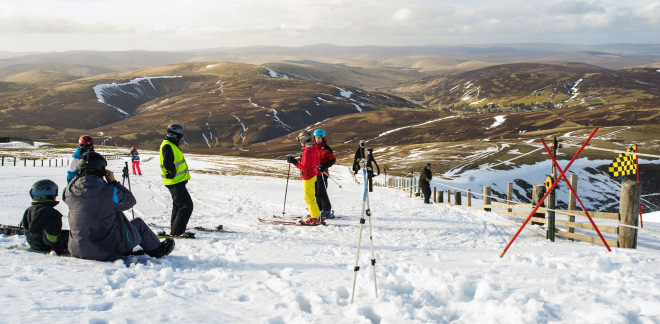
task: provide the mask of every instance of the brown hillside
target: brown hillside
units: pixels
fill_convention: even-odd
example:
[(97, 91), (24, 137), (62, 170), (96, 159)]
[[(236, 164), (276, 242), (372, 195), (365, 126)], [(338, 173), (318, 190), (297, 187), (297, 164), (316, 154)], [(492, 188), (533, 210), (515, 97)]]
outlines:
[(597, 73), (607, 70), (601, 67), (577, 63), (513, 63), (493, 66), (465, 72), (434, 76), (397, 88), (396, 91), (429, 106), (471, 105), (477, 107), (489, 104), (502, 105), (507, 106), (514, 103), (528, 103), (551, 101), (559, 103), (568, 98), (569, 90), (574, 82), (587, 73)]
[(52, 71), (44, 70), (33, 70), (31, 71), (23, 72), (10, 75), (1, 79), (0, 80), (7, 82), (30, 83), (56, 83), (70, 81), (81, 78), (77, 76), (61, 72)]

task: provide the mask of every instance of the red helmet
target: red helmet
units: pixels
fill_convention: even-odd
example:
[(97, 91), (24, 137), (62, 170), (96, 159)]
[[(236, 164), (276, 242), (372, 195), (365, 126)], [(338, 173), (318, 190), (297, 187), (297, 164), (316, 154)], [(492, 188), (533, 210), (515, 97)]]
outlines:
[(136, 148), (137, 147), (133, 146), (132, 145), (131, 150), (135, 150)]
[(92, 137), (88, 135), (84, 135), (79, 138), (79, 145), (93, 145), (94, 143), (94, 141)]

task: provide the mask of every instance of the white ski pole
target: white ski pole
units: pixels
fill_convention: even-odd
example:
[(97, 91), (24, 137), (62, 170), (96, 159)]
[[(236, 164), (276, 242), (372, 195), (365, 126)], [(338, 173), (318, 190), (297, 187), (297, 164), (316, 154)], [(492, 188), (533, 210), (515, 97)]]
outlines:
[(322, 174), (326, 175), (327, 176), (329, 177), (327, 178), (331, 180), (339, 186), (339, 188), (342, 188), (342, 186), (336, 181), (327, 173), (322, 172)]

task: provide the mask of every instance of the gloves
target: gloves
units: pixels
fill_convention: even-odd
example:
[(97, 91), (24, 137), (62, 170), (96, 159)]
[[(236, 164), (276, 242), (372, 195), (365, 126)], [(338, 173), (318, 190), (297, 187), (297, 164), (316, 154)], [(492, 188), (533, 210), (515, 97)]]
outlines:
[(299, 162), (292, 156), (288, 156), (287, 158), (287, 162), (295, 165)]

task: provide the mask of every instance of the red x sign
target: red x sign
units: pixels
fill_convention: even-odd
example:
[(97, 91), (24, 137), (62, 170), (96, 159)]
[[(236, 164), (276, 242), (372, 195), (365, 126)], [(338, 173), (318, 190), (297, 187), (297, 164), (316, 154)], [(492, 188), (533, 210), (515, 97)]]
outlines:
[[(509, 248), (532, 217), (540, 207), (543, 202), (554, 188), (555, 188), (559, 181), (555, 181), (527, 218), (519, 229), (507, 245), (500, 255), (500, 258), (502, 258)], [(599, 130), (596, 127), (585, 142), (570, 161), (564, 170), (562, 171), (558, 168), (561, 172), (558, 179), (565, 178), (565, 174), (573, 163), (595, 134)], [(611, 251), (607, 243), (603, 240), (608, 250)], [(553, 159), (554, 163), (557, 163), (551, 153), (550, 155)], [(547, 146), (543, 140), (542, 141), (547, 151)], [(593, 227), (594, 226), (598, 232), (598, 230), (592, 220)]]

